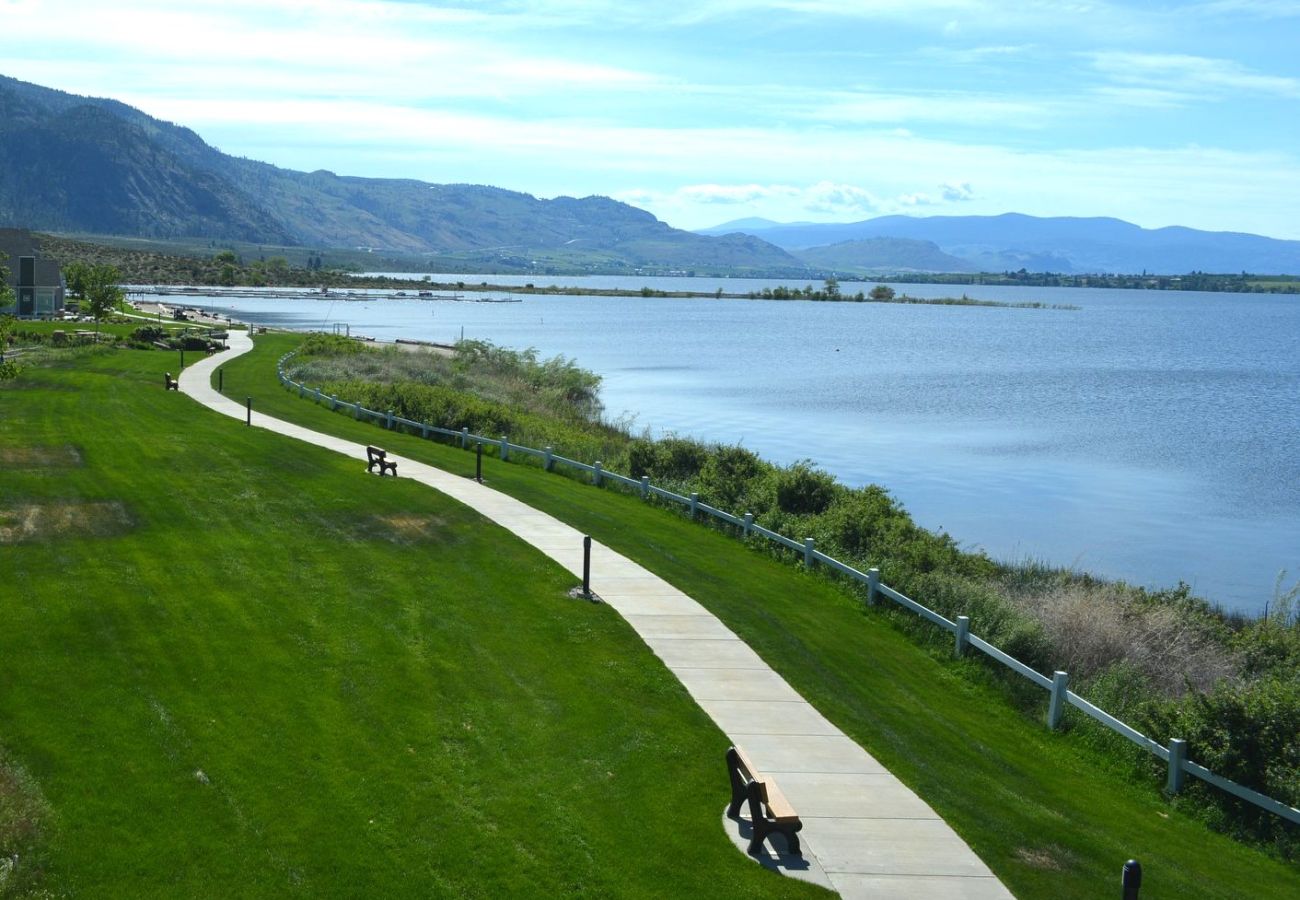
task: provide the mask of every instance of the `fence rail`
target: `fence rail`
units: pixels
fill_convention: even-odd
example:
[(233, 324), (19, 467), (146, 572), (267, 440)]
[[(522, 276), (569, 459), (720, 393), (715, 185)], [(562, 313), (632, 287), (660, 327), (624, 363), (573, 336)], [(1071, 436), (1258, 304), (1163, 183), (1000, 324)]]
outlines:
[(591, 465), (554, 454), (550, 447), (541, 450), (509, 442), (505, 437), (497, 439), (430, 425), (366, 409), (358, 403), (341, 402), (287, 378), (282, 367), (294, 354), (283, 355), (276, 365), (279, 383), (305, 397), (310, 390), (316, 403), (328, 398), (332, 410), (351, 409), (355, 418), (379, 419), (388, 429), (400, 424), (420, 431), (425, 438), (434, 433), (460, 440), (464, 449), (475, 443), (497, 447), (504, 460), (514, 451), (543, 459), (548, 471), (558, 464), (591, 474), (595, 483), (610, 481), (638, 489), (644, 498), (654, 497), (687, 507), (693, 516), (700, 512), (743, 530), (744, 536), (756, 535), (780, 546), (803, 554), (805, 565), (821, 564), (869, 587), (869, 600), (873, 602), (877, 593), (956, 636), (958, 654), (968, 645), (1052, 694), (1047, 718), (1051, 727), (1058, 725), (1063, 707), (1067, 704), (1169, 764), (1168, 788), (1172, 794), (1182, 786), (1184, 772), (1288, 821), (1300, 824), (1300, 811), (1219, 775), (1183, 757), (1185, 742), (1174, 739), (1168, 749), (1066, 688), (1068, 676), (1060, 671), (1051, 679), (967, 630), (970, 622), (964, 615), (955, 622), (879, 581), (875, 568), (866, 573), (816, 550), (811, 537), (802, 543), (756, 524), (751, 514), (740, 517), (700, 502), (697, 494), (687, 496), (650, 484), (647, 478), (637, 479), (604, 470), (599, 463)]

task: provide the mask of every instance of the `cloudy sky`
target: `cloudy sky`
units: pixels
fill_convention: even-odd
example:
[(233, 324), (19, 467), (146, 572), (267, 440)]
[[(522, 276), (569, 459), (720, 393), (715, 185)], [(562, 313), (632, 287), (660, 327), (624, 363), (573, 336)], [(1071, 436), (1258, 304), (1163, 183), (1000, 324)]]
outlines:
[(0, 0), (5, 39), (0, 73), (60, 89), (120, 99), (156, 116), (192, 127), (220, 150), (296, 169), (501, 186), (542, 196), (604, 194), (647, 208), (673, 225), (695, 229), (750, 215), (785, 221), (852, 221), (883, 214), (1114, 215), (1151, 228), (1172, 224), (1300, 238), (1300, 0), (1216, 0), (1134, 3), (965, 0), (446, 0), (124, 0), (118, 3)]

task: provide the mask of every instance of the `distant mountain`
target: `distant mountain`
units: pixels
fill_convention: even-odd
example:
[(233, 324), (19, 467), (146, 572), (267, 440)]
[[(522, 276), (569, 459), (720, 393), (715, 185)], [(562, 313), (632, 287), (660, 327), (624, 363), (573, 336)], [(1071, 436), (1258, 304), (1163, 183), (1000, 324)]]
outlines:
[(603, 197), (540, 199), (521, 193), (485, 186), (347, 177), (324, 171), (304, 173), (222, 154), (189, 129), (161, 121), (117, 101), (77, 96), (0, 76), (0, 224), (40, 230), (162, 238), (200, 238), (336, 248), (365, 247), (409, 253), (471, 254), (482, 260), (494, 255), (527, 264), (535, 254), (572, 265), (797, 271), (805, 268), (794, 256), (760, 239), (740, 233), (713, 238), (671, 228), (647, 212)]
[[(1017, 270), (1071, 272), (1182, 274), (1194, 271), (1300, 274), (1300, 241), (1279, 240), (1256, 235), (1228, 232), (1208, 232), (1180, 227), (1148, 229), (1114, 218), (1042, 218), (1010, 213), (998, 216), (930, 217), (886, 216), (854, 223), (834, 224), (786, 224), (740, 229), (793, 252), (851, 241), (888, 237), (932, 242), (944, 252), (986, 271)], [(704, 234), (719, 233), (719, 229), (705, 229)]]
[(980, 269), (969, 261), (944, 253), (934, 242), (899, 238), (882, 238), (845, 241), (827, 246), (794, 251), (795, 255), (815, 269), (836, 271), (842, 274), (876, 274), (914, 272), (925, 273), (948, 272), (972, 272)]

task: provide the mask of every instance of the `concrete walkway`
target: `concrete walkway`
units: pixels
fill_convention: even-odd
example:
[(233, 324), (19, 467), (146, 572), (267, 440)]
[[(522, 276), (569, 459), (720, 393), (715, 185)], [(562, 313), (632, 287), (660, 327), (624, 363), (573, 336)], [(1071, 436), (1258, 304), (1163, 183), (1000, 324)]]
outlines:
[[(770, 852), (763, 864), (830, 887), (846, 898), (889, 898), (927, 900), (1003, 900), (1012, 896), (962, 840), (928, 806), (804, 700), (752, 650), (694, 600), (629, 559), (593, 541), (592, 590), (625, 618), (734, 743), (741, 745), (763, 773), (773, 776), (802, 818), (804, 859)], [(393, 454), (402, 477), (411, 478), (453, 497), (530, 543), (580, 579), (582, 572), (582, 533), (506, 495), (465, 478)], [(247, 332), (231, 331), (227, 351), (194, 364), (180, 375), (180, 389), (206, 406), (243, 421), (246, 407), (217, 393), (209, 384), (216, 366), (253, 348)], [(251, 424), (356, 458), (359, 466), (365, 459), (365, 445), (322, 434), (254, 411)], [(735, 841), (744, 848), (749, 823), (725, 822)], [(722, 746), (716, 761), (720, 783), (726, 784)]]

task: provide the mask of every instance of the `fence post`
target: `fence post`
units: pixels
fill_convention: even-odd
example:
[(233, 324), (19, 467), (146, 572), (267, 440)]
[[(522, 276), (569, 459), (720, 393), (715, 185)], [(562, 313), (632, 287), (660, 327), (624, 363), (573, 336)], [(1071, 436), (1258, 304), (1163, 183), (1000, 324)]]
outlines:
[(966, 616), (958, 616), (956, 619), (955, 648), (954, 647), (955, 656), (959, 658), (963, 656), (968, 645), (969, 627), (970, 619)]
[(359, 401), (353, 404), (354, 408), (354, 416), (355, 420), (360, 421), (361, 417), (361, 406)]
[(461, 445), (462, 449), (466, 449), (468, 446), (468, 427), (463, 427), (461, 431)]
[(301, 383), (298, 384), (299, 394), (299, 399), (303, 398), (305, 394), (305, 385)]
[(386, 428), (391, 431), (394, 427), (394, 412), (390, 409), (387, 413)]
[(697, 516), (699, 495), (697, 492), (691, 492), (689, 500), (689, 504), (690, 514), (693, 520)]
[(500, 457), (502, 461), (507, 461), (509, 457), (509, 444), (507, 436), (503, 435), (500, 440)]
[(599, 461), (595, 461), (593, 468), (593, 484), (599, 487), (602, 483), (602, 463)]
[(812, 568), (815, 562), (813, 554), (815, 546), (815, 539), (807, 536), (804, 540), (804, 563), (806, 568)]
[(876, 604), (880, 577), (878, 568), (869, 568), (867, 571), (867, 583), (868, 587), (867, 604), (873, 606)]
[(426, 423), (421, 423), (422, 432), (422, 436), (425, 440), (429, 438), (429, 432), (430, 426)]
[(754, 519), (754, 515), (750, 512), (746, 512), (743, 517), (744, 524), (743, 527), (743, 533), (746, 538), (750, 536), (752, 530)]
[(1124, 865), (1122, 871), (1122, 900), (1138, 900), (1142, 877), (1142, 869), (1140, 863), (1136, 860), (1128, 860)]
[(338, 407), (337, 395), (331, 395), (331, 411), (336, 411)]
[(1063, 715), (1066, 703), (1066, 694), (1068, 687), (1068, 673), (1061, 671), (1055, 671), (1053, 675), (1050, 700), (1047, 717), (1047, 724), (1050, 729), (1057, 729)]
[(553, 465), (553, 448), (549, 446), (544, 447), (544, 470), (548, 472), (552, 471)]
[(319, 387), (315, 389), (315, 403), (320, 404), (322, 398), (322, 394)]
[(649, 495), (649, 482), (650, 480), (648, 475), (643, 475), (640, 479), (640, 494), (642, 499), (647, 499)]
[(1169, 755), (1166, 791), (1171, 794), (1176, 794), (1182, 789), (1185, 779), (1185, 772), (1182, 765), (1187, 756), (1186, 741), (1181, 739), (1171, 739), (1168, 747)]

